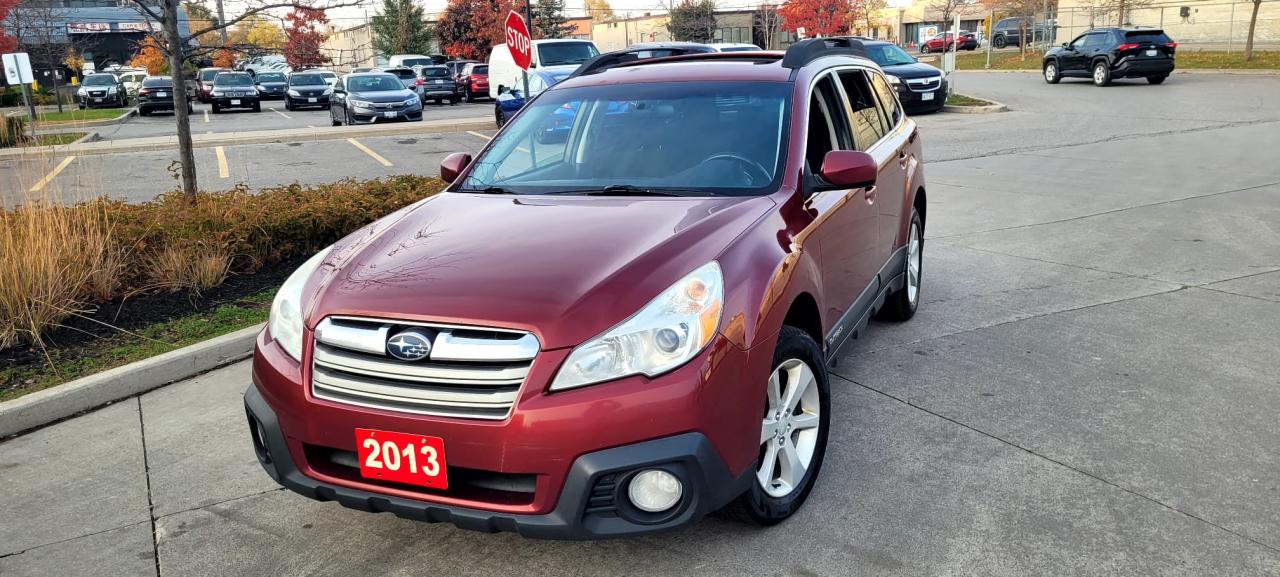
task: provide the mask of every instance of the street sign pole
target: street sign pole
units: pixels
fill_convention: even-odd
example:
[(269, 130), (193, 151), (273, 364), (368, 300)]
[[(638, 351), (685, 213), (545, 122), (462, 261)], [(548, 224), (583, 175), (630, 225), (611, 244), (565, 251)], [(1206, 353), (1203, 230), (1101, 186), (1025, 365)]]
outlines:
[(6, 81), (10, 84), (20, 84), (24, 102), (27, 109), (32, 140), (35, 140), (37, 118), (34, 101), (34, 97), (31, 91), (31, 84), (35, 81), (28, 54), (24, 53), (3, 54), (2, 60)]
[[(529, 36), (530, 48), (529, 46), (530, 56), (532, 55), (532, 40), (533, 20), (531, 8), (532, 0), (526, 0), (526, 25)], [(529, 90), (527, 66), (522, 72), (524, 95), (527, 104), (530, 97)]]

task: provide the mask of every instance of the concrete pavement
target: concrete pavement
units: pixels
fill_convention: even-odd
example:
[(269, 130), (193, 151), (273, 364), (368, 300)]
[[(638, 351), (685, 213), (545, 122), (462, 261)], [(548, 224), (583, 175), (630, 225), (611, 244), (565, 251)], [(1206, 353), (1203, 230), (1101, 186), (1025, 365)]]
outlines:
[[(543, 542), (416, 523), (308, 500), (275, 487), (254, 460), (239, 399), (250, 377), (244, 362), (0, 443), (0, 574), (7, 575), (825, 575), (1280, 575), (1280, 364), (1280, 186), (1279, 90), (1228, 101), (1168, 102), (1166, 94), (1213, 94), (1215, 87), (1189, 83), (1176, 92), (1042, 85), (1032, 75), (973, 75), (972, 94), (1007, 102), (1017, 111), (995, 115), (924, 118), (930, 205), (921, 310), (909, 324), (874, 323), (864, 338), (847, 344), (834, 371), (831, 442), (821, 478), (804, 511), (779, 527), (760, 529), (713, 518), (674, 534), (596, 543)], [(1013, 135), (997, 143), (982, 139), (993, 134)]]

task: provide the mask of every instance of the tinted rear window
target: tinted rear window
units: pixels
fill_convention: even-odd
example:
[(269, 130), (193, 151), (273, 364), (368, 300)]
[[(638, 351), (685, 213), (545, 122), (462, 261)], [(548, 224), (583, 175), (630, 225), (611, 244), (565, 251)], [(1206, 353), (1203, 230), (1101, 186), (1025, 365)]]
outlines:
[(474, 74), (487, 74), (488, 70), (487, 65), (479, 65), (481, 66), (476, 66), (472, 68), (471, 73)]
[(409, 69), (391, 69), (386, 71), (387, 73), (392, 74), (401, 79), (401, 80), (412, 79), (415, 77), (413, 70)]
[(401, 61), (402, 66), (410, 66), (408, 67), (423, 65), (423, 66), (436, 64), (433, 58), (409, 58)]
[(424, 68), (422, 71), (422, 75), (427, 78), (447, 78), (450, 76), (448, 70), (445, 68)]
[(1165, 44), (1171, 42), (1170, 38), (1161, 30), (1142, 30), (1140, 31), (1129, 31), (1125, 32), (1125, 38), (1127, 42), (1136, 43), (1142, 43)]

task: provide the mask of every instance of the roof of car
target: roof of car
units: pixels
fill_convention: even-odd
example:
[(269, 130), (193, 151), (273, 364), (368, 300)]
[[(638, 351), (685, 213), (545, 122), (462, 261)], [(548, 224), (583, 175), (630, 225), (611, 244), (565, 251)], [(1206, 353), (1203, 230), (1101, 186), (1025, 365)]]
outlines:
[[(562, 82), (558, 87), (590, 86), (600, 84), (696, 81), (718, 80), (731, 81), (766, 81), (785, 82), (790, 78), (791, 70), (782, 67), (778, 62), (761, 65), (758, 61), (747, 59), (725, 58), (698, 60), (678, 59), (662, 62), (668, 59), (651, 59), (647, 64), (636, 66), (624, 66), (606, 69), (591, 75), (574, 77)], [(749, 53), (710, 53), (731, 55)], [(776, 52), (770, 54), (781, 55)]]

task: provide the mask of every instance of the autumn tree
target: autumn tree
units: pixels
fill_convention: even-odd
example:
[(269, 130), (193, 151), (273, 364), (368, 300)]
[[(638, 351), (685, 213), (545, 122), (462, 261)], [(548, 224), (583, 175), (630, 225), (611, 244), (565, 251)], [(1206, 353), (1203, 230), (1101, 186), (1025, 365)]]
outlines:
[(593, 21), (597, 22), (607, 20), (612, 20), (615, 16), (608, 0), (584, 0), (584, 8)]
[(880, 12), (887, 7), (886, 0), (854, 0), (852, 4), (853, 6), (852, 21), (856, 28), (860, 28), (863, 34), (870, 35), (872, 30), (880, 24)]
[(169, 66), (167, 57), (157, 44), (154, 38), (148, 36), (142, 43), (138, 52), (129, 62), (130, 66), (146, 69), (149, 75), (160, 75), (167, 74), (169, 70)]
[(667, 26), (673, 40), (707, 43), (712, 41), (717, 26), (715, 16), (716, 5), (715, 0), (683, 0), (678, 4), (674, 5), (669, 12), (670, 16)]
[[(9, 35), (5, 27), (0, 27), (0, 53), (10, 53), (15, 51), (18, 45), (18, 39), (14, 36)], [(11, 11), (18, 5), (19, 0), (0, 0), (0, 23), (7, 20)]]
[(567, 38), (575, 28), (568, 23), (568, 19), (565, 15), (565, 5), (564, 0), (537, 0), (533, 10), (534, 14), (534, 33), (536, 37), (545, 38)]
[(434, 34), (430, 26), (426, 23), (423, 8), (411, 0), (383, 0), (380, 13), (372, 17), (371, 23), (373, 48), (377, 53), (389, 55), (394, 54), (426, 54), (430, 49)]
[(436, 28), (442, 50), (451, 57), (479, 60), (486, 60), (493, 46), (505, 43), (504, 34), (504, 25), (508, 12), (513, 10), (523, 15), (524, 3), (512, 5), (498, 0), (450, 0)]
[(285, 35), (283, 29), (276, 19), (263, 15), (256, 15), (242, 21), (229, 32), (228, 45), (239, 48), (252, 47), (264, 53), (281, 51), (285, 43)]
[(295, 69), (305, 69), (326, 65), (330, 59), (321, 52), (321, 46), (328, 37), (324, 27), (328, 20), (324, 10), (298, 6), (285, 16), (287, 24), (285, 32), (284, 56), (289, 66)]
[(212, 57), (212, 65), (216, 67), (227, 68), (234, 67), (236, 51), (228, 47), (223, 47), (214, 51)]
[(830, 36), (846, 34), (854, 9), (852, 0), (789, 0), (778, 10), (783, 20), (783, 28), (794, 33), (799, 28), (804, 27), (807, 36)]

